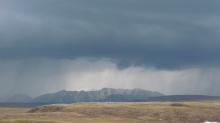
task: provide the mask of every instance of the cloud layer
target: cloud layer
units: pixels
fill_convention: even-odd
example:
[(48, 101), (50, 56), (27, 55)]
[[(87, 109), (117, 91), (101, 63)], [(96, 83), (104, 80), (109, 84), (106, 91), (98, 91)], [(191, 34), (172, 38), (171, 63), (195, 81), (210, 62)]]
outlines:
[(217, 0), (192, 0), (180, 1), (170, 0), (166, 1), (142, 0), (137, 1), (133, 0), (110, 0), (96, 0), (92, 1), (84, 0), (63, 1), (55, 0), (37, 0), (39, 1), (27, 0), (18, 1), (14, 0), (2, 0), (0, 12), (0, 41), (1, 45), (0, 50), (0, 59), (7, 59), (42, 58), (69, 59), (74, 59), (80, 57), (91, 57), (120, 59), (124, 61), (149, 65), (166, 68), (171, 68), (200, 65), (218, 65), (220, 61), (219, 52), (219, 44), (220, 22), (219, 9), (220, 2)]
[(219, 90), (220, 50), (220, 0), (186, 0), (182, 1), (172, 0), (94, 0), (22, 0), (0, 0), (0, 90), (1, 96), (9, 95), (15, 93), (29, 93), (35, 96), (47, 92), (52, 92), (64, 89), (74, 90), (75, 89), (95, 89), (104, 87), (127, 88), (143, 88), (163, 92), (169, 94), (200, 94), (219, 95)]

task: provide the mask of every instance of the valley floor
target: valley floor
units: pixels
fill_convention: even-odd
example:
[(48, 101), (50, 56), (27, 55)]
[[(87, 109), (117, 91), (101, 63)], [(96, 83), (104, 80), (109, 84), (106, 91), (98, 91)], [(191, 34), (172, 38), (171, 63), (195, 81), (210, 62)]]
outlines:
[(220, 122), (220, 101), (203, 101), (201, 102), (146, 102), (138, 103), (134, 102), (124, 103), (83, 103), (69, 104), (49, 105), (29, 108), (25, 107), (21, 108), (11, 107), (0, 107), (0, 123), (202, 123), (206, 121), (213, 121)]

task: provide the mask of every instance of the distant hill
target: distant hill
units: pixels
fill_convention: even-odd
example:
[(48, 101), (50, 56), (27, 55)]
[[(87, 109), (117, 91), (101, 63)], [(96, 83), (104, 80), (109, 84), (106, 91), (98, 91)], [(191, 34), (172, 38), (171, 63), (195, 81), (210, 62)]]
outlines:
[(165, 96), (161, 96), (155, 97), (151, 97), (144, 101), (192, 101), (207, 100), (211, 100), (220, 99), (220, 98), (219, 96), (215, 96), (199, 95), (169, 95)]
[(142, 102), (157, 101), (161, 101), (159, 102), (164, 101), (192, 101), (207, 100), (211, 100), (220, 99), (220, 97), (216, 96), (197, 95), (169, 95), (157, 96), (145, 98), (135, 96), (121, 95), (115, 94), (117, 95), (111, 95), (102, 100), (99, 101), (102, 102)]
[(26, 103), (31, 101), (32, 99), (33, 98), (29, 96), (24, 94), (16, 94), (18, 95), (14, 95), (8, 98), (5, 102), (10, 103)]
[[(121, 95), (119, 96), (117, 97), (117, 101), (125, 101), (129, 100), (130, 101), (141, 100), (145, 100), (149, 98), (150, 97), (154, 97), (163, 96), (163, 94), (156, 92), (146, 90), (138, 89), (117, 89), (107, 88), (103, 88), (103, 89), (96, 91), (61, 91), (56, 93), (50, 94), (46, 94), (33, 99), (31, 102), (32, 103), (66, 103), (83, 102), (87, 102), (106, 101), (111, 101), (109, 97), (113, 97), (117, 95)], [(121, 99), (120, 97), (121, 96)]]

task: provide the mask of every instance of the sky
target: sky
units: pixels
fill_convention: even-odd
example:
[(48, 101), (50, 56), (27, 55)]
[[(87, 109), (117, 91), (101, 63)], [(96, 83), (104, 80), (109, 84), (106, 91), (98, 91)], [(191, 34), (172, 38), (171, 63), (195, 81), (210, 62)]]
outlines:
[(14, 94), (26, 94), (33, 96), (64, 90), (94, 90), (106, 87), (117, 88), (140, 88), (154, 91), (158, 91), (165, 94), (192, 94), (215, 95), (220, 96), (220, 13), (220, 0), (186, 0), (182, 1), (176, 0), (72, 0), (0, 0), (0, 100)]

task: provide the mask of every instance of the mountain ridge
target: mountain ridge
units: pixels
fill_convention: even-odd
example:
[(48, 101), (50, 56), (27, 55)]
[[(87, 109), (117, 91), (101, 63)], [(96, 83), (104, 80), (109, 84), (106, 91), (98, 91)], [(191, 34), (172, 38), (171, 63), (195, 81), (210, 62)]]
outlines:
[(197, 95), (165, 95), (161, 93), (155, 91), (151, 91), (142, 89), (135, 88), (137, 89), (118, 89), (108, 88), (104, 88), (99, 90), (86, 91), (82, 90), (83, 91), (69, 91), (63, 90), (53, 93), (44, 94), (34, 98), (32, 98), (26, 95), (20, 95), (18, 94), (13, 96), (9, 98), (4, 103), (16, 103), (37, 104), (51, 104), (62, 103), (66, 104), (70, 103), (87, 102), (137, 102), (158, 101), (190, 101), (207, 100), (220, 99), (220, 97), (218, 96)]
[(63, 90), (55, 93), (42, 95), (33, 99), (31, 102), (34, 103), (66, 103), (85, 102), (93, 102), (105, 100), (105, 98), (106, 98), (112, 95), (121, 95), (130, 97), (135, 98), (142, 99), (146, 99), (150, 97), (163, 96), (164, 94), (158, 92), (145, 90), (141, 89), (118, 89), (108, 88), (104, 88), (96, 91), (67, 91)]

